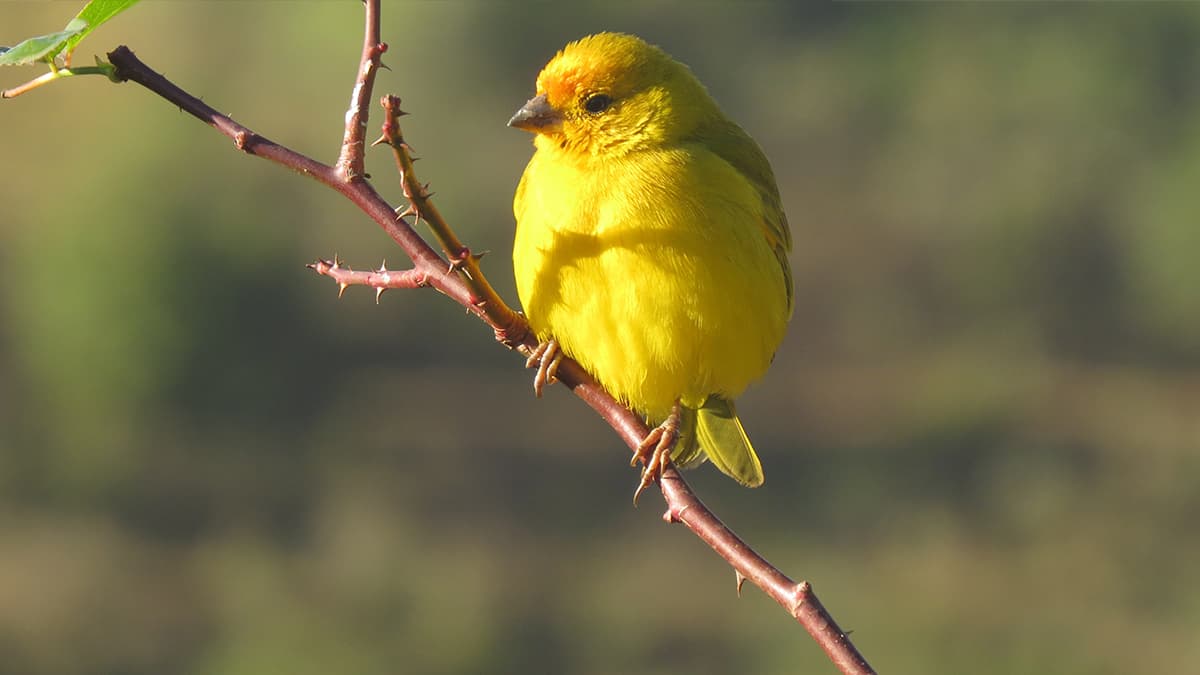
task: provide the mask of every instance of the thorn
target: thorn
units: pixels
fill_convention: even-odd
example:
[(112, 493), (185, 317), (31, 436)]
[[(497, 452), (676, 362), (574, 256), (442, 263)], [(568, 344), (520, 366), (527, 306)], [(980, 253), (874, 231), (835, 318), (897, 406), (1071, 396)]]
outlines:
[(381, 60), (379, 62), (379, 67), (390, 71), (392, 68), (386, 64), (386, 63)]
[(386, 135), (385, 134), (370, 144), (371, 148), (382, 144), (387, 144), (389, 143)]
[(378, 305), (380, 302), (380, 298), (383, 292), (388, 289), (384, 287), (376, 287), (376, 304)]
[(378, 272), (382, 274), (383, 274), (389, 271), (386, 268), (386, 259), (384, 259), (381, 264), (381, 267), (376, 271)]
[(462, 269), (467, 262), (471, 255), (469, 249), (464, 248), (457, 252), (457, 255), (448, 258), (449, 268), (447, 273)]
[(789, 594), (789, 598), (791, 601), (791, 605), (788, 610), (795, 616), (807, 601), (811, 592), (811, 585), (806, 581), (802, 581), (794, 586)]
[(407, 192), (407, 188), (405, 188), (406, 196), (410, 198), (410, 202), (406, 210), (408, 215), (414, 216), (415, 222), (419, 222), (423, 218), (420, 210), (411, 196)]
[(679, 523), (683, 522), (682, 515), (691, 507), (685, 506), (681, 510), (677, 511), (670, 507), (663, 515), (663, 520), (669, 524)]
[(338, 296), (339, 300), (343, 297), (344, 293), (350, 284), (343, 282), (339, 282), (338, 286), (339, 286)]
[(739, 570), (735, 570), (736, 584), (736, 591), (739, 598), (741, 597), (742, 588), (747, 578), (746, 576), (742, 574)]

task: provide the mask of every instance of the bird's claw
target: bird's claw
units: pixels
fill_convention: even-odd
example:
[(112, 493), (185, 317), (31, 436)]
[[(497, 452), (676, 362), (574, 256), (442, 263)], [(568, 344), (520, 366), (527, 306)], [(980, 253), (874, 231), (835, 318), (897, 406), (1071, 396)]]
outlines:
[(557, 382), (556, 372), (563, 359), (563, 355), (556, 340), (550, 339), (539, 344), (528, 357), (526, 363), (526, 368), (537, 368), (534, 380), (534, 390), (536, 398), (542, 398), (544, 386)]
[(640, 460), (644, 466), (639, 484), (633, 499), (635, 507), (644, 490), (659, 481), (671, 460), (671, 452), (679, 436), (680, 414), (678, 402), (664, 422), (650, 431), (635, 451), (631, 460), (631, 466), (635, 466)]

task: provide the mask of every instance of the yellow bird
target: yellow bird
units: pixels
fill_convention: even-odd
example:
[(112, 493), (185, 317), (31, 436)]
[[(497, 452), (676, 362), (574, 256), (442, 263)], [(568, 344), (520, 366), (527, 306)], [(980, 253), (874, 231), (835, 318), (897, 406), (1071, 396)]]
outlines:
[(508, 125), (535, 133), (535, 149), (514, 196), (516, 227), (513, 256), (516, 287), (528, 321), (542, 344), (530, 361), (541, 366), (535, 388), (553, 378), (553, 364), (560, 351), (573, 358), (613, 395), (657, 426), (635, 456), (647, 461), (641, 490), (658, 476), (668, 457), (683, 468), (709, 458), (717, 468), (746, 486), (761, 485), (763, 470), (737, 416), (733, 400), (768, 369), (794, 307), (789, 259), (791, 237), (771, 166), (755, 141), (724, 114), (689, 68), (632, 34), (598, 33), (567, 45), (543, 69), (536, 81), (536, 94), (511, 119)]

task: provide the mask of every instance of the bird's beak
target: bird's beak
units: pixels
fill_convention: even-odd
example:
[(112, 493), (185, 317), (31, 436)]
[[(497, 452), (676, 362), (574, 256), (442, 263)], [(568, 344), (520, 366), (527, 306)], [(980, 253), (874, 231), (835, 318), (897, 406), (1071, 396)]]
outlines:
[(541, 94), (529, 100), (523, 107), (518, 110), (508, 122), (508, 126), (536, 133), (547, 133), (557, 131), (561, 129), (563, 119), (561, 113), (550, 104), (545, 94)]

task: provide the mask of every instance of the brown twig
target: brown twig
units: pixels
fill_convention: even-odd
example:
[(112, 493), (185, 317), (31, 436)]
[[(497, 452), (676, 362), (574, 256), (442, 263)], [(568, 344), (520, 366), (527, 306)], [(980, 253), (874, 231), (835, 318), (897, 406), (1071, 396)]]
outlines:
[[(120, 46), (107, 56), (116, 69), (114, 80), (136, 82), (235, 141), (236, 148), (306, 175), (344, 195), (380, 225), (409, 256), (415, 267), (402, 271), (353, 272), (334, 261), (318, 261), (309, 267), (336, 280), (343, 291), (347, 285), (363, 284), (377, 288), (434, 286), (491, 326), (500, 342), (527, 353), (536, 343), (523, 318), (499, 299), (480, 292), (486, 283), (476, 264), (467, 280), (450, 272), (456, 268), (437, 254), (375, 190), (362, 174), (363, 130), (367, 117), (365, 103), (370, 97), (379, 57), (386, 48), (379, 41), (379, 0), (366, 0), (367, 23), (363, 54), (337, 166), (329, 166), (273, 142), (211, 108), (141, 62), (127, 47)], [(874, 672), (821, 604), (806, 581), (797, 584), (758, 555), (703, 505), (674, 466), (668, 466), (662, 475), (661, 488), (668, 507), (666, 521), (683, 523), (734, 567), (740, 583), (747, 578), (779, 603), (810, 633), (844, 675), (866, 675)], [(649, 430), (637, 414), (618, 403), (573, 360), (564, 359), (556, 374), (559, 380), (598, 413), (631, 449), (636, 449)], [(451, 254), (467, 248), (452, 244), (458, 240), (439, 215), (435, 231)], [(414, 193), (422, 201), (420, 216), (428, 221), (434, 211), (426, 196)], [(402, 169), (406, 181), (416, 181), (410, 162)], [(398, 98), (384, 125), (399, 117)]]
[(364, 42), (357, 78), (352, 92), (350, 106), (346, 114), (344, 135), (338, 159), (335, 164), (337, 174), (345, 181), (352, 181), (362, 178), (364, 173), (365, 138), (371, 98), (376, 75), (382, 64), (381, 57), (387, 50), (387, 45), (381, 41), (380, 22), (380, 2), (365, 2), (365, 17)]
[(739, 593), (744, 580), (751, 581), (779, 604), (804, 627), (842, 673), (864, 675), (875, 672), (820, 602), (807, 580), (797, 583), (785, 575), (752, 549), (706, 508), (672, 465), (662, 476), (661, 487), (668, 509), (663, 517), (666, 522), (682, 522), (735, 568)]
[(366, 180), (345, 181), (335, 168), (278, 144), (229, 118), (181, 89), (139, 60), (129, 48), (120, 46), (108, 54), (109, 61), (116, 67), (116, 79), (123, 81), (133, 81), (176, 105), (183, 111), (201, 120), (232, 140), (239, 150), (268, 160), (312, 178), (344, 195), (380, 225), (413, 261), (414, 267), (428, 274), (428, 284), (470, 309), (476, 301), (459, 278), (447, 272), (447, 263), (405, 222), (397, 218), (393, 209)]
[(430, 285), (428, 274), (419, 269), (395, 270), (387, 270), (385, 261), (378, 270), (362, 271), (355, 271), (344, 265), (335, 257), (333, 261), (321, 259), (305, 266), (319, 274), (332, 277), (339, 286), (339, 299), (350, 285), (364, 285), (376, 288), (376, 304), (385, 290), (405, 288), (420, 288)]
[[(460, 272), (465, 282), (479, 300), (478, 306), (487, 307), (493, 323), (506, 326), (515, 325), (517, 317), (490, 284), (480, 270), (479, 262), (483, 254), (475, 254), (460, 240), (432, 201), (428, 184), (419, 183), (414, 170), (414, 159), (409, 145), (405, 142), (399, 123), (399, 118), (407, 113), (401, 110), (399, 96), (387, 95), (380, 100), (385, 113), (382, 135), (374, 144), (385, 143), (392, 148), (402, 184), (403, 193), (409, 201), (408, 206), (399, 213), (399, 217), (411, 216), (427, 223), (439, 242), (449, 262), (450, 268)], [(505, 336), (509, 347), (519, 343), (524, 336)]]

